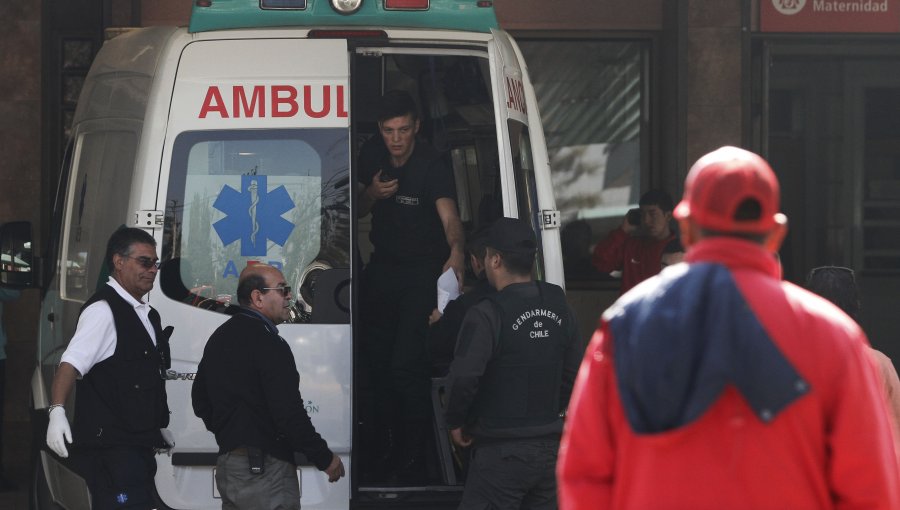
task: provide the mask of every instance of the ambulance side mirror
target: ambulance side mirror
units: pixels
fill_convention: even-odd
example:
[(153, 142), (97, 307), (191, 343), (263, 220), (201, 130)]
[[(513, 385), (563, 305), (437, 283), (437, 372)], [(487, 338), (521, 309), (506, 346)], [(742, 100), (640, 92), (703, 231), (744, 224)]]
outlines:
[(13, 288), (24, 288), (33, 287), (36, 281), (35, 274), (31, 226), (30, 222), (10, 222), (0, 226), (0, 284)]

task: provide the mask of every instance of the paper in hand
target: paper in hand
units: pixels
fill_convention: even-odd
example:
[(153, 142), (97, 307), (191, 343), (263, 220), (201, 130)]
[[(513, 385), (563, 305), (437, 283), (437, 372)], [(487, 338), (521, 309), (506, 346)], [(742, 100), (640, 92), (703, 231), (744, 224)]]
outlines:
[(459, 284), (455, 273), (452, 268), (448, 268), (437, 280), (437, 309), (443, 314), (445, 308), (448, 303), (460, 295), (459, 288)]

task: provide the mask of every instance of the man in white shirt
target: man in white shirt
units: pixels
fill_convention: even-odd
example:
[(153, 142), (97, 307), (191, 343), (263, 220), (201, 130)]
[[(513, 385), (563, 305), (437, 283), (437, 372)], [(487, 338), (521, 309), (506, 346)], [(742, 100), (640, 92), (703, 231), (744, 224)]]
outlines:
[[(72, 444), (71, 467), (84, 478), (90, 489), (93, 509), (120, 508), (149, 509), (155, 506), (153, 480), (156, 470), (154, 450), (172, 446), (171, 437), (165, 429), (169, 419), (163, 375), (169, 364), (168, 338), (172, 328), (162, 329), (159, 314), (141, 298), (152, 289), (159, 266), (155, 241), (146, 231), (136, 228), (122, 228), (113, 233), (108, 242), (105, 260), (112, 276), (82, 307), (76, 331), (61, 359), (52, 383), (47, 440), (49, 448), (62, 458), (68, 458), (67, 442)], [(74, 424), (70, 430), (64, 407), (74, 385), (77, 389)]]

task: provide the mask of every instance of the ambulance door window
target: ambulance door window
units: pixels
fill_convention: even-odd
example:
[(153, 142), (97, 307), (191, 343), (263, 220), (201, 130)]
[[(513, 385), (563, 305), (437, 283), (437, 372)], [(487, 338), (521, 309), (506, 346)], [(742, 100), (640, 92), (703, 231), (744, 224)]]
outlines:
[[(278, 267), (283, 273), (295, 299), (294, 322), (349, 323), (349, 289), (346, 284), (350, 257), (349, 175), (347, 129), (283, 129), (279, 130), (208, 131), (181, 133), (175, 141), (169, 182), (160, 285), (167, 296), (184, 304), (222, 313), (228, 304), (236, 305), (238, 276), (247, 265), (263, 263)], [(316, 299), (325, 293), (329, 299)]]
[(70, 139), (65, 150), (53, 202), (50, 225), (51, 229), (47, 249), (45, 253), (46, 259), (41, 269), (48, 277), (44, 282), (44, 291), (52, 287), (55, 288), (59, 285), (57, 268), (59, 263), (57, 259), (60, 255), (60, 251), (65, 224), (65, 211), (64, 207), (66, 194), (69, 184), (69, 177), (72, 173), (74, 146), (74, 139)]
[(69, 195), (65, 254), (61, 262), (61, 288), (64, 299), (84, 302), (93, 294), (98, 286), (105, 283), (109, 274), (104, 261), (106, 243), (112, 232), (124, 225), (128, 217), (127, 210), (137, 144), (137, 134), (130, 131), (96, 131), (83, 133), (76, 144), (76, 163)]
[(590, 261), (591, 247), (619, 225), (626, 212), (635, 205), (650, 179), (652, 123), (650, 80), (652, 68), (650, 40), (609, 40), (573, 38), (522, 37), (516, 40), (528, 65), (528, 71), (535, 93), (545, 133), (556, 207), (560, 212), (561, 228), (560, 232), (567, 288), (598, 288), (593, 282), (613, 280), (613, 276), (595, 270)]
[(530, 223), (536, 234), (538, 242), (538, 249), (535, 261), (534, 274), (535, 278), (541, 280), (545, 279), (540, 220), (540, 208), (538, 202), (536, 181), (532, 155), (532, 149), (527, 125), (515, 120), (509, 119), (508, 124), (513, 162), (513, 167), (519, 218)]

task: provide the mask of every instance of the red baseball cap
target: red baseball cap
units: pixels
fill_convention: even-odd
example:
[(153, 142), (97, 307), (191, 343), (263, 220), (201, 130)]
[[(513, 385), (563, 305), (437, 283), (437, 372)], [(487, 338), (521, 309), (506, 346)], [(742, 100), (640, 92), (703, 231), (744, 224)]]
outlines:
[[(754, 233), (767, 233), (777, 225), (786, 221), (779, 212), (780, 196), (779, 183), (774, 173), (766, 161), (754, 153), (735, 147), (726, 146), (718, 149), (700, 158), (691, 168), (685, 182), (684, 197), (672, 212), (677, 219), (689, 219), (703, 228), (721, 232)], [(754, 200), (760, 207), (760, 216), (753, 219), (736, 219), (735, 215), (739, 206), (747, 200)]]

